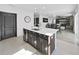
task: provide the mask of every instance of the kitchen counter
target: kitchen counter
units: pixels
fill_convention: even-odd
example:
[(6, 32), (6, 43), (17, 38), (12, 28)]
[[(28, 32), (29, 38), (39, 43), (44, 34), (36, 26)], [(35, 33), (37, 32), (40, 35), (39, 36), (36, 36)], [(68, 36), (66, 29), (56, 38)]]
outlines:
[(23, 29), (24, 35), (23, 36), (23, 40), (31, 45), (35, 48), (40, 52), (47, 55), (51, 55), (53, 52), (55, 48), (55, 35), (58, 30), (57, 29), (43, 28), (38, 29), (29, 27), (28, 29), (28, 27), (24, 27)]
[(42, 34), (49, 36), (51, 36), (57, 32), (59, 30), (57, 29), (45, 28), (40, 28), (39, 30), (35, 30), (31, 27), (25, 27), (23, 28), (34, 32), (36, 32)]

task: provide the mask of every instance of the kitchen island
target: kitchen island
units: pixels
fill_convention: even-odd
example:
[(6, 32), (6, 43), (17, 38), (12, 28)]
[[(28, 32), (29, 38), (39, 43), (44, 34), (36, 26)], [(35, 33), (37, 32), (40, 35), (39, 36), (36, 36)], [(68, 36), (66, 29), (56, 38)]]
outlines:
[(24, 32), (23, 39), (24, 41), (29, 43), (30, 44), (39, 51), (43, 54), (50, 55), (51, 55), (55, 48), (55, 33), (59, 30), (55, 29), (44, 28), (38, 29), (34, 29), (30, 27), (29, 28), (25, 27), (24, 26), (23, 31)]

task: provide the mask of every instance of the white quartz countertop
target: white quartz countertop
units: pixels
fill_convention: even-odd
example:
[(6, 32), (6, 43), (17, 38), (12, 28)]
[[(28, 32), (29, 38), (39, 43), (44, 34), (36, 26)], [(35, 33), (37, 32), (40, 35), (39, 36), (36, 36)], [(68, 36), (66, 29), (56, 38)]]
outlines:
[(36, 32), (40, 34), (45, 34), (43, 35), (51, 36), (57, 32), (59, 30), (57, 29), (45, 28), (41, 28), (38, 30), (33, 30), (33, 28), (31, 27), (25, 27), (23, 28), (31, 31)]

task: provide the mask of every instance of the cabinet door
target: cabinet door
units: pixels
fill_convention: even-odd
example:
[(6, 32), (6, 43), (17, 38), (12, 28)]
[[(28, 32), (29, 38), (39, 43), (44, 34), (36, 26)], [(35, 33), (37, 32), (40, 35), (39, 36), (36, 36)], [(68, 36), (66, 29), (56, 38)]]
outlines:
[(37, 46), (37, 42), (36, 37), (37, 34), (34, 32), (33, 31), (32, 38), (33, 38), (32, 40), (32, 44), (35, 48)]
[(36, 36), (37, 34), (35, 32), (29, 31), (29, 35), (28, 39), (29, 37), (28, 41), (32, 46), (36, 47), (37, 43)]
[(34, 36), (34, 32), (30, 31), (30, 44), (34, 46), (34, 38), (35, 40)]
[(37, 49), (40, 51), (42, 51), (42, 39), (40, 38), (38, 39), (37, 37)]
[(24, 29), (23, 30), (23, 40), (26, 41), (28, 40), (28, 30)]
[(44, 34), (39, 34), (39, 38), (37, 38), (37, 49), (44, 54), (47, 54), (47, 46), (48, 45), (47, 38), (48, 40), (47, 36), (43, 35)]
[(32, 43), (32, 31), (29, 31), (29, 37), (28, 41), (31, 45)]
[(36, 37), (38, 38), (36, 38), (37, 40), (37, 47), (36, 48), (40, 51), (42, 51), (42, 40), (40, 36), (42, 34), (38, 34)]
[(47, 40), (43, 39), (42, 44), (42, 51), (44, 54), (48, 54), (48, 50), (47, 47), (48, 43)]

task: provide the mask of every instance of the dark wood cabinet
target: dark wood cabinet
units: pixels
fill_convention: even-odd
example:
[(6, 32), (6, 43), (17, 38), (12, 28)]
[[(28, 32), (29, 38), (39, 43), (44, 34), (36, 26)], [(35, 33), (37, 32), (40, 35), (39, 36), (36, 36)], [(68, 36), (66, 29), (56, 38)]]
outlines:
[(31, 31), (29, 31), (29, 43), (35, 47), (36, 47), (37, 43), (36, 37), (36, 33)]
[(38, 37), (37, 35), (37, 44), (36, 48), (40, 50), (38, 51), (42, 51), (42, 39), (40, 37), (40, 33)]
[(29, 37), (28, 41), (30, 44), (34, 44), (32, 43), (33, 39), (32, 33), (33, 34), (30, 30), (29, 33), (29, 35), (28, 39)]
[(41, 50), (43, 54), (47, 54), (48, 53), (47, 49), (48, 41), (48, 36), (41, 34), (39, 35), (40, 39), (39, 37), (40, 43)]
[[(47, 55), (48, 54), (52, 54), (52, 53), (55, 48), (55, 34), (52, 36), (50, 38), (50, 44), (48, 44), (48, 39), (49, 41), (48, 37), (49, 38), (47, 35), (37, 33), (29, 30), (23, 29), (24, 33), (23, 40), (27, 42), (37, 49), (39, 51), (42, 53)], [(48, 48), (49, 46), (50, 48), (51, 49)], [(50, 51), (49, 52), (49, 50), (50, 50)]]
[(42, 51), (44, 54), (48, 54), (48, 47), (47, 49), (48, 45), (48, 41), (46, 40), (42, 40)]
[(4, 39), (11, 37), (13, 37), (17, 35), (17, 23), (15, 22), (17, 22), (16, 18), (16, 14), (3, 12), (0, 12), (0, 38), (1, 40)]
[(49, 38), (51, 38), (50, 41), (51, 41), (50, 44), (50, 51), (51, 55), (52, 53), (55, 48), (55, 34), (52, 34), (54, 35)]

